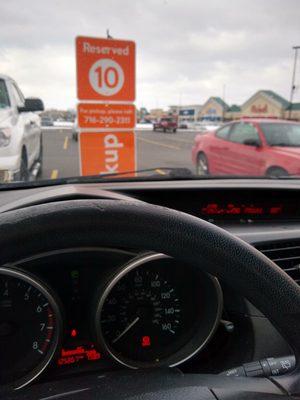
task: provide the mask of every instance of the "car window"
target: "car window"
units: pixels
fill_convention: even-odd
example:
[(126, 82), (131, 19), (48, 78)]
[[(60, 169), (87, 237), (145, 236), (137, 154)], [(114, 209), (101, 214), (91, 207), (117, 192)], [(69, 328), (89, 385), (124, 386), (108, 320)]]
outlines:
[(258, 133), (256, 129), (252, 124), (246, 123), (239, 123), (234, 125), (230, 133), (229, 139), (231, 142), (243, 144), (246, 141), (250, 140), (258, 142), (260, 141)]
[(300, 147), (300, 125), (288, 123), (262, 123), (261, 127), (266, 139), (267, 143), (271, 146)]
[(216, 134), (217, 137), (222, 139), (227, 140), (229, 135), (230, 129), (231, 131), (232, 125), (230, 124), (228, 125), (227, 125), (219, 129)]
[(24, 101), (25, 101), (23, 96), (20, 91), (13, 82), (11, 85), (12, 89), (12, 92), (16, 103), (18, 107), (22, 107), (24, 105)]
[(10, 106), (10, 103), (8, 94), (6, 85), (4, 80), (0, 80), (0, 109), (2, 108), (6, 108)]

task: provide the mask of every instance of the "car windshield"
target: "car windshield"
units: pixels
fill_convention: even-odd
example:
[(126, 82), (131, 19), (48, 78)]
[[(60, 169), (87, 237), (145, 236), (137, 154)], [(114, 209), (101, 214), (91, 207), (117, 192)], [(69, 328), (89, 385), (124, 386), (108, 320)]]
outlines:
[(32, 0), (24, 6), (21, 0), (1, 1), (0, 114), (0, 184), (18, 183), (31, 185), (112, 180), (150, 180), (254, 178), (300, 178), (300, 40), (299, 31), (300, 7), (296, 0), (277, 1), (213, 0), (209, 2), (169, 0), (112, 0), (108, 2), (78, 0), (56, 4), (49, 0)]
[(292, 124), (277, 123), (273, 124), (264, 123), (262, 125), (262, 129), (266, 139), (267, 143), (271, 146), (281, 146), (296, 147), (300, 147), (300, 125)]

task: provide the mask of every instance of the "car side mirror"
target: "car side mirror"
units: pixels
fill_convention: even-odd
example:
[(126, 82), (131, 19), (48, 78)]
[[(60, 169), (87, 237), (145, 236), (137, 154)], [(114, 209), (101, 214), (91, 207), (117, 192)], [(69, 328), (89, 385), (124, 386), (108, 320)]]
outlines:
[(38, 98), (26, 98), (25, 101), (24, 106), (20, 107), (18, 107), (18, 111), (21, 112), (29, 112), (44, 111), (44, 105), (42, 100)]
[(248, 146), (257, 147), (257, 148), (261, 146), (260, 142), (258, 140), (252, 139), (248, 139), (244, 140), (243, 144)]

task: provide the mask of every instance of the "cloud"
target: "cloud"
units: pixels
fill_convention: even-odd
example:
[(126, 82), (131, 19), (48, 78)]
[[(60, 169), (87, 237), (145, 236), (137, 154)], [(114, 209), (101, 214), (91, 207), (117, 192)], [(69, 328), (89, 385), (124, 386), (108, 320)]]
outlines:
[[(300, 8), (297, 0), (268, 0), (263, 2), (259, 0), (232, 0), (228, 3), (221, 0), (212, 0), (208, 2), (171, 0), (116, 0), (66, 1), (32, 0), (29, 5), (20, 0), (11, 0), (0, 4), (1, 23), (0, 28), (0, 73), (7, 73), (17, 81), (26, 95), (37, 95), (44, 99), (46, 106), (65, 108), (74, 107), (76, 99), (75, 64), (74, 40), (77, 35), (104, 37), (108, 27), (113, 37), (133, 39), (137, 42), (137, 105), (150, 108), (158, 106), (163, 107), (176, 103), (202, 103), (211, 95), (222, 95), (223, 88), (226, 84), (226, 100), (230, 103), (242, 103), (258, 89), (271, 89), (288, 98), (290, 89), (293, 57), (291, 46), (300, 43)], [(295, 100), (300, 102), (300, 89), (295, 95)], [(300, 86), (300, 61), (297, 77)]]
[(36, 96), (44, 99), (45, 107), (52, 107), (57, 105), (64, 108), (74, 106), (76, 93), (74, 84), (75, 80), (75, 63), (74, 56), (68, 53), (69, 48), (59, 47), (54, 48), (46, 46), (40, 49), (31, 50), (19, 48), (12, 48), (4, 51), (1, 57), (1, 72), (7, 73), (20, 83), (22, 90), (27, 97)]

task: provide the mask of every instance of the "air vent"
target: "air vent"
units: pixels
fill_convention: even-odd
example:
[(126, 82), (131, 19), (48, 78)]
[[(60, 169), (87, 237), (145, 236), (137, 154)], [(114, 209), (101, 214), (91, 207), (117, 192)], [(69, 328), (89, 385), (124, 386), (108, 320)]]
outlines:
[(294, 241), (289, 242), (279, 242), (256, 246), (256, 248), (264, 254), (274, 262), (281, 268), (296, 282), (300, 285), (300, 242)]

